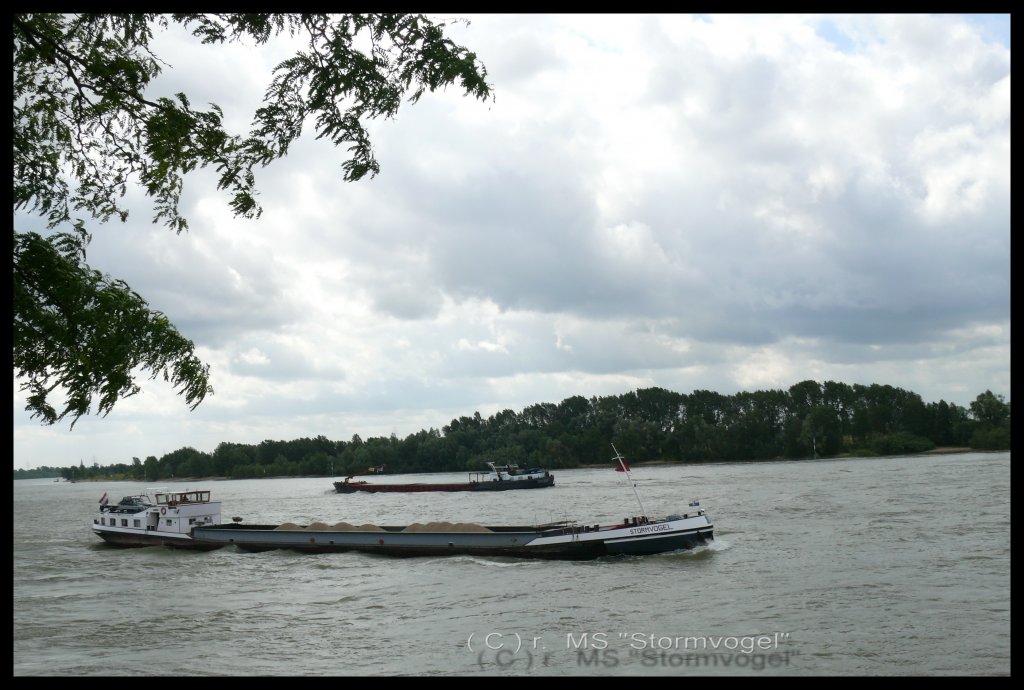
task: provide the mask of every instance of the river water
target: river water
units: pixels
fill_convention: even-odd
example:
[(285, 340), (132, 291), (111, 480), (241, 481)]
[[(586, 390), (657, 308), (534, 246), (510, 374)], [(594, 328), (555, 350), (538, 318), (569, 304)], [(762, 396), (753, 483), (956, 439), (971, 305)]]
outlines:
[[(835, 460), (650, 466), (633, 469), (639, 495), (652, 518), (674, 513), (697, 497), (715, 520), (716, 540), (691, 552), (570, 563), (466, 557), (400, 559), (354, 553), (243, 552), (231, 547), (208, 553), (159, 548), (123, 549), (103, 544), (90, 530), (91, 520), (103, 491), (116, 499), (148, 488), (144, 483), (15, 480), (13, 494), (13, 671), (15, 676), (517, 676), (824, 675), (1010, 675), (1010, 456), (1009, 452)], [(210, 489), (223, 504), (223, 519), (241, 516), (247, 523), (328, 522), (395, 524), (436, 521), (521, 524), (567, 519), (606, 524), (637, 513), (636, 497), (622, 475), (609, 469), (558, 470), (554, 488), (496, 493), (335, 494), (329, 478), (237, 480), (160, 484), (169, 489)], [(411, 481), (461, 481), (464, 473), (404, 477)]]

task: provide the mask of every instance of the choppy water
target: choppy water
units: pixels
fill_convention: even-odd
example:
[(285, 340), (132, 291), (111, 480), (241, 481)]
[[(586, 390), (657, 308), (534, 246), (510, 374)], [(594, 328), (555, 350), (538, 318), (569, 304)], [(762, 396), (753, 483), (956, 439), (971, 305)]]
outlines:
[[(716, 523), (716, 542), (692, 552), (576, 563), (464, 557), (399, 559), (361, 554), (244, 553), (233, 547), (199, 554), (162, 548), (122, 549), (102, 544), (88, 527), (102, 492), (118, 498), (147, 488), (143, 483), (55, 483), (48, 479), (13, 482), (13, 671), (15, 676), (616, 675), (1008, 675), (1010, 671), (1010, 453), (647, 467), (634, 470), (641, 497), (652, 517), (674, 512), (699, 497)], [(555, 488), (490, 494), (335, 494), (330, 479), (246, 480), (161, 484), (171, 489), (209, 488), (224, 504), (224, 519), (240, 515), (249, 523), (340, 521), (394, 524), (439, 520), (503, 524), (569, 519), (606, 524), (636, 512), (636, 500), (620, 474), (610, 469), (557, 471)], [(429, 476), (429, 481), (462, 480), (463, 474)]]

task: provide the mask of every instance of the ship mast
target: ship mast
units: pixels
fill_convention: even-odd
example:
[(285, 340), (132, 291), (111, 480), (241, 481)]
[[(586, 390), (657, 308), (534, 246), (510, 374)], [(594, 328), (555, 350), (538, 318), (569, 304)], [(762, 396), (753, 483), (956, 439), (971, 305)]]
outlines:
[(615, 456), (613, 459), (617, 460), (623, 472), (624, 472), (632, 487), (634, 494), (639, 505), (642, 517), (646, 520), (648, 520), (646, 510), (637, 490), (636, 485), (629, 472), (629, 468), (624, 459), (612, 443), (612, 447), (615, 452)]

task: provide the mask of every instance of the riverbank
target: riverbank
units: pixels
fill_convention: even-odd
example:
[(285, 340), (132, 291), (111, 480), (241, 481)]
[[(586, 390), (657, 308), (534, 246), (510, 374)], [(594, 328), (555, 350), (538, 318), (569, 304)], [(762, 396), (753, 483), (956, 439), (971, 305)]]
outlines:
[[(661, 460), (652, 460), (640, 462), (630, 462), (630, 468), (669, 465), (700, 464), (713, 464), (719, 462), (736, 462), (738, 461), (711, 461), (707, 463), (688, 463), (683, 461)], [(979, 452), (987, 452), (965, 447), (938, 447), (928, 451), (924, 451), (915, 455), (940, 455)], [(157, 480), (154, 482), (193, 482), (228, 481), (236, 478), (221, 476), (212, 476), (208, 477), (180, 477)], [(146, 481), (132, 478), (115, 479), (99, 477), (72, 480), (63, 483), (90, 482), (131, 481)], [(605, 467), (614, 468), (614, 463), (610, 460), (606, 463), (583, 464), (573, 468), (551, 468), (552, 472), (562, 469), (593, 469)], [(292, 477), (249, 477), (253, 479), (317, 478), (329, 478), (337, 475), (305, 475)], [(835, 459), (846, 459), (885, 456), (856, 456), (847, 454), (818, 459), (826, 460)], [(802, 460), (811, 458), (781, 458), (763, 459), (744, 461), (739, 462), (759, 462), (789, 460)]]
[[(651, 466), (697, 464), (712, 464), (724, 462), (744, 462), (753, 463), (771, 461), (798, 460), (809, 460), (812, 458), (794, 458), (776, 457), (778, 458), (737, 461), (733, 460), (721, 460), (702, 462), (692, 462), (665, 460), (654, 460), (629, 463), (631, 469)], [(967, 447), (939, 447), (914, 455), (938, 455), (980, 452), (986, 452)], [(879, 457), (887, 456), (842, 454), (840, 455), (817, 458), (821, 460), (830, 460)], [(594, 469), (604, 467), (615, 467), (613, 461), (607, 463), (587, 464), (579, 465), (578, 468)]]

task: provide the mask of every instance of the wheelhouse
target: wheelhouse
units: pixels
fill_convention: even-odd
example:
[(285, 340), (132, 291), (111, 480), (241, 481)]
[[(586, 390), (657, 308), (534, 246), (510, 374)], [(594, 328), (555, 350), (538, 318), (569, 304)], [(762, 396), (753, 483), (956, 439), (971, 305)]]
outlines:
[(157, 506), (176, 507), (180, 505), (210, 503), (211, 491), (205, 490), (198, 490), (196, 491), (172, 492), (158, 492), (154, 494), (154, 499)]

